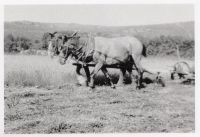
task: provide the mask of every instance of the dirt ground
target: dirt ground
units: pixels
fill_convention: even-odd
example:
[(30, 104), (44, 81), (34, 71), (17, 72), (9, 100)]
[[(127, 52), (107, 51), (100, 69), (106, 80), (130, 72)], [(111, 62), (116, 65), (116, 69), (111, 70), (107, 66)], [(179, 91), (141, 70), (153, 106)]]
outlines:
[(78, 87), (71, 84), (61, 87), (48, 88), (32, 87), (5, 87), (4, 96), (5, 101), (4, 124), (5, 133), (95, 133), (128, 133), (171, 132), (195, 132), (195, 98), (194, 85), (184, 85), (180, 83), (180, 80), (170, 81), (172, 80), (166, 80), (166, 87), (160, 87), (159, 85), (149, 84), (147, 87), (140, 90), (136, 90), (134, 84), (129, 84), (123, 87), (117, 87), (116, 89), (112, 89), (108, 86), (98, 86), (93, 91), (86, 87)]

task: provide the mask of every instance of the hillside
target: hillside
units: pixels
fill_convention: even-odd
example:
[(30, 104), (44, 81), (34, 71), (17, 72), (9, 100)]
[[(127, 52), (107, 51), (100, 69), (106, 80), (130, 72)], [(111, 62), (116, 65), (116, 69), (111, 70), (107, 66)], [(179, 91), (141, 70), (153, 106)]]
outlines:
[(25, 21), (21, 21), (19, 22), (5, 22), (4, 25), (4, 34), (5, 36), (12, 33), (13, 35), (20, 36), (25, 36), (33, 40), (41, 40), (43, 34), (46, 32), (60, 31), (77, 30), (85, 32), (90, 32), (101, 35), (108, 36), (114, 36), (131, 35), (136, 36), (134, 35), (139, 35), (145, 38), (149, 39), (163, 35), (168, 36), (168, 35), (173, 36), (178, 36), (183, 37), (189, 39), (193, 39), (194, 37), (194, 22), (183, 22), (179, 23), (163, 24), (154, 25), (138, 26), (124, 26), (114, 27), (104, 26), (88, 25), (84, 25), (72, 23), (68, 24), (62, 23), (42, 23)]
[[(160, 56), (171, 55), (176, 56), (176, 45), (179, 45), (180, 56), (188, 58), (194, 58), (194, 22), (185, 22), (165, 24), (150, 25), (140, 26), (122, 26), (116, 27), (108, 26), (86, 25), (77, 24), (73, 23), (68, 24), (62, 23), (43, 23), (24, 21), (16, 22), (4, 22), (4, 33), (5, 39), (10, 33), (15, 37), (24, 37), (30, 39), (32, 44), (29, 47), (36, 49), (47, 48), (47, 40), (44, 39), (44, 33), (49, 32), (60, 31), (64, 32), (73, 31), (77, 30), (81, 32), (91, 32), (93, 35), (107, 37), (114, 37), (130, 35), (128, 36), (134, 36), (141, 40), (146, 46), (148, 48), (147, 53), (149, 55), (162, 55)], [(4, 51), (8, 51), (6, 50), (9, 49), (9, 40), (4, 48)], [(43, 41), (42, 39), (43, 36)]]

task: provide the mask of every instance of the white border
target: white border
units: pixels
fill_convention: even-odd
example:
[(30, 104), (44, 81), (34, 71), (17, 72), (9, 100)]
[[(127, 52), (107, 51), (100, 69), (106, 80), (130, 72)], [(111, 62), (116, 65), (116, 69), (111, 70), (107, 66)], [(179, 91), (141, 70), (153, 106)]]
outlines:
[(28, 0), (30, 1), (22, 0), (17, 0), (19, 1), (11, 0), (3, 0), (4, 4), (5, 5), (9, 4), (13, 5), (30, 4), (187, 4), (192, 3), (190, 4), (197, 3), (198, 0)]
[(4, 47), (3, 49), (4, 45), (3, 47), (4, 31), (4, 22), (3, 24), (4, 16), (4, 11), (2, 5), (0, 5), (1, 6), (0, 9), (0, 34), (1, 34), (0, 37), (0, 133), (4, 132), (4, 128), (3, 130), (4, 124)]
[(200, 15), (200, 1), (196, 0), (143, 0), (47, 0), (31, 0), (27, 1), (23, 0), (2, 0), (4, 1), (0, 1), (0, 34), (1, 32), (0, 41), (1, 45), (0, 46), (0, 98), (0, 131), (0, 136), (32, 136), (37, 136), (40, 134), (33, 134), (31, 135), (27, 134), (23, 135), (19, 134), (14, 134), (10, 135), (8, 134), (4, 134), (4, 88), (3, 90), (4, 83), (3, 79), (4, 75), (4, 59), (3, 44), (4, 22), (3, 24), (4, 17), (4, 13), (3, 6), (6, 5), (21, 5), (34, 4), (32, 5), (41, 4), (52, 4), (50, 5), (59, 4), (194, 4), (195, 6), (195, 63), (196, 75), (195, 96), (195, 128), (195, 133), (167, 133), (169, 134), (161, 133), (151, 133), (143, 134), (145, 133), (119, 134), (120, 133), (114, 134), (73, 134), (45, 135), (41, 135), (44, 136), (95, 136), (115, 136), (124, 136), (122, 137), (138, 135), (139, 136), (145, 136), (147, 137), (152, 136), (156, 137), (165, 136), (174, 136), (178, 137), (189, 136), (199, 136), (200, 130), (200, 107), (199, 102), (200, 94), (198, 90), (199, 88), (200, 90), (199, 79), (199, 73), (198, 68), (200, 68), (200, 64), (199, 61), (200, 57), (199, 40), (200, 36), (199, 34), (200, 26), (199, 28), (200, 23), (199, 19)]

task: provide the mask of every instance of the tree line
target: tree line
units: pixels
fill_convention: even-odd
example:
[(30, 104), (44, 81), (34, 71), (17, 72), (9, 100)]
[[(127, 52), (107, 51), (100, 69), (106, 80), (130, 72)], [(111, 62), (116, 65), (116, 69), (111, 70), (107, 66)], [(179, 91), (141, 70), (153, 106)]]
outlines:
[[(158, 37), (156, 37), (149, 39), (145, 37), (143, 37), (139, 35), (136, 35), (134, 36), (143, 42), (147, 49), (147, 55), (160, 56), (166, 56), (170, 55), (175, 56), (177, 55), (177, 45), (179, 48), (180, 56), (182, 57), (189, 58), (193, 58), (194, 56), (194, 46), (195, 44), (194, 39), (189, 38), (185, 38), (177, 36), (166, 36), (162, 35)], [(33, 41), (25, 37), (16, 37), (11, 34), (5, 36), (4, 41), (4, 51), (8, 53), (19, 52), (22, 50), (35, 49), (42, 49), (46, 50), (48, 46), (48, 42), (50, 39), (50, 37), (48, 33), (44, 33), (42, 38), (40, 39), (42, 40), (37, 40)], [(64, 34), (70, 35), (70, 33), (68, 32), (61, 32)], [(101, 34), (97, 33), (99, 34), (95, 34), (95, 36), (101, 36), (105, 34)], [(80, 33), (80, 35), (87, 35), (87, 33)], [(112, 37), (112, 35), (109, 35), (109, 37)]]

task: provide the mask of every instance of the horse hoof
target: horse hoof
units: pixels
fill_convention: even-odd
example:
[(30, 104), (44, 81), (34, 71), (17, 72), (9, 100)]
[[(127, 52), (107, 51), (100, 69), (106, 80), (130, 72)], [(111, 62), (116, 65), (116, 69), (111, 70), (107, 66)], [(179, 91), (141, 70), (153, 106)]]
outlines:
[(89, 85), (90, 89), (94, 89), (96, 87), (93, 85)]
[(143, 86), (136, 86), (136, 89), (140, 90), (142, 87)]
[(86, 82), (80, 85), (87, 87), (90, 85)]
[(110, 87), (113, 89), (117, 88), (113, 85)]
[(79, 83), (75, 83), (75, 87), (76, 86), (80, 87), (82, 85)]
[(119, 87), (124, 87), (126, 85), (124, 83), (120, 83), (115, 86)]

